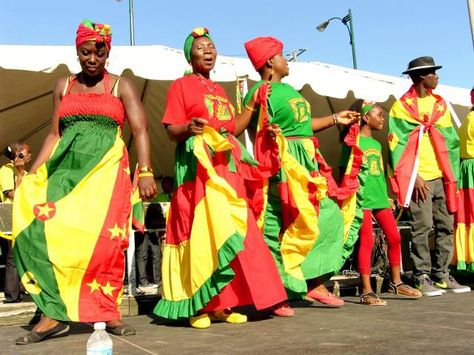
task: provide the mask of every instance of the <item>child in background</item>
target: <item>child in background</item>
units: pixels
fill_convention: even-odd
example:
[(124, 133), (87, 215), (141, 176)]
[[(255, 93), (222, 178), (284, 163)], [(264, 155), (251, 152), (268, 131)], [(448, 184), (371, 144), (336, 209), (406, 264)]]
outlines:
[[(401, 239), (392, 211), (387, 191), (387, 186), (384, 174), (381, 146), (379, 142), (372, 137), (372, 130), (381, 131), (385, 121), (383, 108), (377, 104), (359, 99), (351, 106), (351, 110), (359, 112), (361, 116), (359, 131), (358, 147), (363, 151), (362, 167), (361, 165), (358, 176), (360, 185), (357, 195), (358, 202), (363, 211), (363, 219), (359, 230), (360, 246), (358, 254), (358, 265), (362, 286), (362, 291), (360, 299), (361, 304), (376, 306), (383, 306), (388, 304), (373, 292), (370, 281), (371, 271), (371, 259), (374, 242), (372, 221), (374, 217), (384, 234), (388, 245), (388, 255), (391, 271), (391, 280), (389, 286), (389, 293), (416, 298), (423, 296), (421, 291), (413, 288), (401, 281), (400, 272)], [(344, 143), (339, 166), (344, 168), (348, 165), (351, 149)], [(342, 139), (350, 132), (346, 128), (341, 134)]]

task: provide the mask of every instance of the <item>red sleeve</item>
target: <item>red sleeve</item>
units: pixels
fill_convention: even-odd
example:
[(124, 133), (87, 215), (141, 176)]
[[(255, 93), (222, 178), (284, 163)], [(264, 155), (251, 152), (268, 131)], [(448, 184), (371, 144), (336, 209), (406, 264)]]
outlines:
[(185, 108), (183, 92), (183, 88), (180, 80), (175, 80), (171, 85), (168, 91), (167, 95), (165, 111), (163, 116), (162, 123), (165, 124), (186, 124), (188, 121)]

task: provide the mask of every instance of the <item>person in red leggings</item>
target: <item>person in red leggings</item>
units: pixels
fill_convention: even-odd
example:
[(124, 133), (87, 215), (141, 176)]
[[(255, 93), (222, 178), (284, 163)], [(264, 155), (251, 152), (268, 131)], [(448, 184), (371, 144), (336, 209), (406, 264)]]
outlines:
[[(383, 127), (385, 121), (383, 108), (375, 103), (365, 101), (360, 99), (354, 102), (350, 109), (361, 113), (359, 132), (359, 137), (357, 145), (363, 153), (362, 162), (358, 175), (360, 186), (357, 194), (358, 204), (362, 207), (363, 216), (359, 232), (360, 244), (358, 255), (358, 264), (362, 287), (362, 291), (360, 299), (360, 304), (381, 306), (386, 305), (386, 301), (381, 299), (373, 292), (370, 281), (371, 269), (371, 258), (374, 245), (373, 226), (371, 222), (375, 219), (385, 235), (388, 246), (388, 255), (391, 271), (391, 280), (389, 286), (389, 293), (417, 298), (422, 296), (421, 292), (402, 282), (400, 275), (400, 260), (401, 250), (400, 243), (401, 239), (392, 211), (387, 191), (387, 186), (384, 173), (381, 148), (381, 144), (371, 136), (373, 130), (380, 131)], [(352, 151), (347, 145), (343, 145), (340, 167), (347, 166)], [(348, 133), (348, 129), (342, 132), (342, 136)]]

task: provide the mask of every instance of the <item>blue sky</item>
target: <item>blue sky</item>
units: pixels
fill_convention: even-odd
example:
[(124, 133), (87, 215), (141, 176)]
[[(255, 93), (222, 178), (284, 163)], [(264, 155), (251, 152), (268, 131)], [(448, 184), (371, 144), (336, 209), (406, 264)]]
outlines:
[[(353, 15), (356, 51), (359, 69), (397, 76), (405, 69), (409, 60), (422, 55), (432, 55), (443, 68), (439, 72), (441, 83), (470, 89), (474, 84), (473, 68), (474, 58), (466, 0), (399, 0), (395, 1), (355, 0), (294, 0), (254, 1), (250, 0), (224, 1), (134, 0), (135, 36), (136, 45), (160, 44), (181, 49), (185, 36), (196, 26), (208, 26), (220, 54), (246, 57), (243, 42), (256, 36), (271, 35), (280, 38), (285, 44), (285, 52), (304, 47), (308, 50), (297, 59), (301, 61), (316, 61), (352, 67), (352, 58), (347, 29), (340, 21), (331, 22), (325, 32), (320, 33), (314, 28), (320, 23), (333, 16), (343, 17), (351, 7)], [(114, 45), (128, 45), (129, 38), (128, 0), (0, 0), (0, 44), (73, 45), (77, 24), (84, 18), (112, 24)]]

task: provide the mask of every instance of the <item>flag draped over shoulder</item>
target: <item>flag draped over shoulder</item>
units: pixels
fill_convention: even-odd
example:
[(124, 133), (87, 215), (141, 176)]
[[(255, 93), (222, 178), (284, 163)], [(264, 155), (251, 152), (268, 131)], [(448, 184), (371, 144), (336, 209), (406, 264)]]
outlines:
[(437, 161), (443, 175), (444, 185), (448, 210), (452, 212), (456, 212), (456, 198), (457, 182), (459, 174), (459, 154), (457, 133), (453, 127), (441, 127), (435, 123), (446, 113), (447, 107), (446, 103), (441, 96), (430, 93), (436, 100), (430, 117), (421, 118), (418, 111), (417, 96), (414, 85), (397, 101), (399, 109), (390, 111), (389, 118), (389, 165), (388, 174), (393, 192), (397, 194), (398, 202), (405, 207), (409, 206), (418, 171), (418, 157), (421, 140), (425, 132), (429, 132), (429, 138), (434, 149)]

